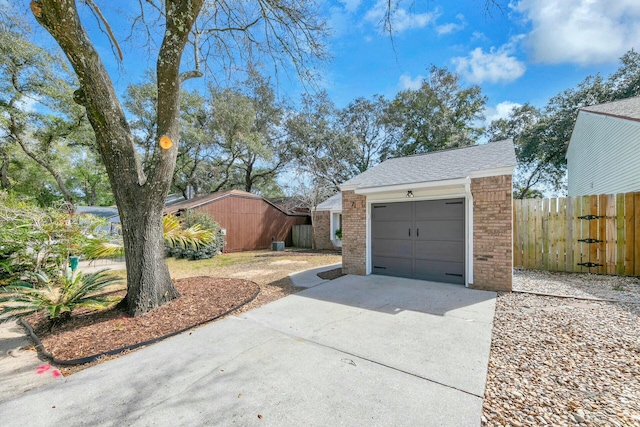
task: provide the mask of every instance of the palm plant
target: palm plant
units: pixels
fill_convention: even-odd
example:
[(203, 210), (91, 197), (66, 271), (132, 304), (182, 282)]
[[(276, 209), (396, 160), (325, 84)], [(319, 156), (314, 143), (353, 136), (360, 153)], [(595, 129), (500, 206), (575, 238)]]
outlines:
[(165, 242), (171, 246), (177, 246), (184, 247), (189, 246), (196, 248), (211, 242), (214, 237), (213, 230), (203, 229), (200, 224), (196, 224), (188, 228), (184, 229), (181, 228), (181, 221), (173, 215), (168, 215), (163, 218), (163, 224), (164, 238)]
[(0, 322), (19, 318), (34, 313), (44, 311), (51, 324), (62, 322), (70, 317), (73, 310), (79, 308), (104, 309), (121, 298), (115, 297), (109, 297), (108, 294), (113, 291), (113, 287), (121, 282), (121, 278), (103, 270), (94, 273), (86, 274), (69, 269), (55, 281), (51, 279), (44, 273), (33, 273), (38, 285), (22, 281), (6, 286), (0, 287)]
[[(165, 242), (170, 246), (178, 246), (183, 247), (192, 246), (194, 249), (212, 242), (214, 238), (214, 234), (212, 230), (203, 229), (198, 223), (186, 229), (181, 228), (181, 224), (180, 219), (173, 215), (166, 215), (163, 219), (163, 229)], [(124, 245), (120, 242), (110, 242), (96, 239), (87, 244), (84, 252), (88, 259), (108, 258), (124, 256)]]

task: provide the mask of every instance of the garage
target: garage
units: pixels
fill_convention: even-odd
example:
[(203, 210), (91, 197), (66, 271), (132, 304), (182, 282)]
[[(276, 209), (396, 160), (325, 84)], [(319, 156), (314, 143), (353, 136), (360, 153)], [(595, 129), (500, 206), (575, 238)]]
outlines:
[(514, 144), (511, 140), (494, 142), (389, 159), (363, 172), (340, 185), (342, 196), (342, 249), (344, 273), (362, 275), (375, 274), (404, 277), (427, 281), (451, 283), (479, 289), (511, 291), (513, 270), (512, 182), (516, 160)]
[(464, 198), (394, 203), (374, 203), (371, 210), (372, 266), (372, 273), (377, 274), (405, 277), (464, 285), (465, 229), (465, 219)]

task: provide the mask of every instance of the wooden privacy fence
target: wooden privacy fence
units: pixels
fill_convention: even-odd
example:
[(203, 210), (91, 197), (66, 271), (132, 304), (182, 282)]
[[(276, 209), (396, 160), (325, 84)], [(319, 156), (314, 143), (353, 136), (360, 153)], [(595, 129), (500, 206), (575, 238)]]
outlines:
[(573, 272), (586, 272), (615, 275), (640, 276), (640, 192), (624, 194), (580, 196), (563, 198), (514, 200), (514, 231), (514, 267), (518, 268)]
[(303, 248), (312, 248), (313, 229), (312, 225), (294, 225), (292, 229), (292, 238), (294, 247)]

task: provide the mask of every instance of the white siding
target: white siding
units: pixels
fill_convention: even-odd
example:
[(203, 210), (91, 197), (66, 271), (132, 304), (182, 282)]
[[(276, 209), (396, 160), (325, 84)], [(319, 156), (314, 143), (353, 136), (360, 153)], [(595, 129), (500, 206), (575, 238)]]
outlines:
[(640, 191), (640, 123), (634, 121), (580, 111), (573, 132), (567, 152), (568, 188), (568, 196), (622, 193)]

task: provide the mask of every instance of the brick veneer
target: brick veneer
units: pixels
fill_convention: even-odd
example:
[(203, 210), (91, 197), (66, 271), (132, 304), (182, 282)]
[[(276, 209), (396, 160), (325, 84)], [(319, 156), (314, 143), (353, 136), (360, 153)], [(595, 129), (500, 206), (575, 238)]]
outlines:
[(343, 215), (342, 232), (342, 257), (343, 273), (347, 274), (366, 275), (366, 196), (356, 195), (354, 191), (342, 191), (342, 211)]
[(316, 249), (325, 250), (330, 249), (328, 250), (334, 249), (333, 244), (330, 239), (330, 211), (317, 211), (314, 216), (313, 223), (313, 235)]
[(481, 289), (512, 291), (512, 247), (512, 176), (508, 175), (471, 179), (471, 190), (473, 198), (473, 284), (472, 288)]

